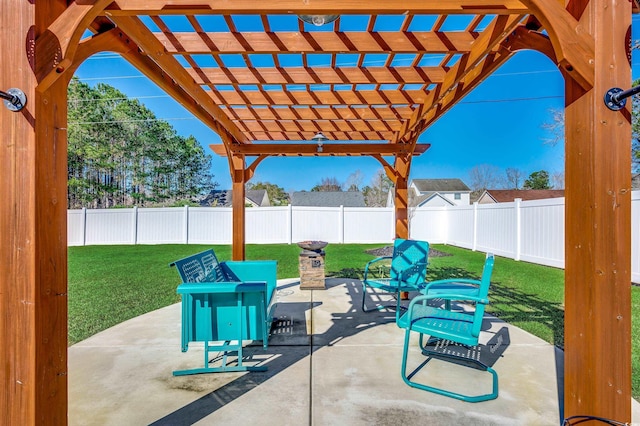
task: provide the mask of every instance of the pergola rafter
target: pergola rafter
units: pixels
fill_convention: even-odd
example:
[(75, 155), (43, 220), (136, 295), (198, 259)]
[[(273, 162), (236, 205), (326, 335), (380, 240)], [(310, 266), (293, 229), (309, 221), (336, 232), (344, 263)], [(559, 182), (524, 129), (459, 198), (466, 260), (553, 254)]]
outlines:
[[(395, 32), (375, 31), (367, 32), (340, 31), (311, 33), (291, 32), (235, 32), (231, 33), (217, 32), (202, 32), (195, 34), (188, 32), (180, 32), (169, 34), (157, 32), (156, 37), (167, 46), (167, 52), (173, 54), (212, 54), (211, 47), (215, 47), (218, 54), (240, 54), (244, 53), (267, 54), (292, 53), (381, 53), (391, 51), (399, 54), (408, 53), (424, 54), (429, 53), (462, 53), (468, 51), (477, 37), (477, 33), (470, 31), (461, 32), (433, 31), (411, 31)], [(485, 16), (479, 15), (480, 21)]]
[[(178, 86), (188, 93), (195, 103), (216, 119), (222, 128), (238, 141), (246, 141), (246, 138), (232, 122), (222, 113), (220, 109), (198, 84), (196, 84), (182, 66), (172, 57), (164, 53), (164, 48), (145, 27), (140, 20), (134, 17), (119, 17), (113, 19), (117, 27), (122, 29), (126, 36), (135, 42), (145, 55), (149, 56), (158, 66), (162, 71), (162, 75), (152, 77), (153, 82), (160, 83), (167, 75)], [(214, 129), (219, 133), (220, 129)]]

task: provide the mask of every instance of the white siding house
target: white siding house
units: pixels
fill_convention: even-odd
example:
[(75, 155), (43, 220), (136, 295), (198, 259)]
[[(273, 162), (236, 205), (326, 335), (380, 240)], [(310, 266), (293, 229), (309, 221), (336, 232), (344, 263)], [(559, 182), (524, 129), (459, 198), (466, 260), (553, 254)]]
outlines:
[[(435, 207), (449, 205), (469, 205), (471, 189), (459, 179), (455, 178), (447, 179), (416, 179), (412, 180), (408, 188), (409, 194), (409, 201), (410, 207)], [(387, 206), (393, 206), (393, 193), (390, 191)]]

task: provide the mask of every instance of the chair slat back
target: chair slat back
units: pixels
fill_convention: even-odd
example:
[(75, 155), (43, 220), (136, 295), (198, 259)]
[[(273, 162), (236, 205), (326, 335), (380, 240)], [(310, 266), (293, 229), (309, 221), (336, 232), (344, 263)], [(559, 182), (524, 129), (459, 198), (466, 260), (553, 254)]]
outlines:
[(218, 282), (222, 282), (229, 281), (227, 276), (223, 270), (213, 250), (210, 249), (174, 262), (169, 266), (175, 266), (181, 278), (183, 283)]
[(397, 238), (394, 242), (394, 250), (391, 265), (390, 276), (391, 280), (401, 280), (403, 277), (405, 282), (418, 285), (424, 282), (426, 273), (426, 267), (429, 250), (429, 243), (425, 241), (420, 241)]
[[(487, 299), (495, 259), (493, 254), (487, 253), (480, 284), (478, 291), (478, 298)], [(472, 329), (472, 336), (478, 337), (480, 333), (486, 305), (483, 303), (476, 303), (474, 318)]]

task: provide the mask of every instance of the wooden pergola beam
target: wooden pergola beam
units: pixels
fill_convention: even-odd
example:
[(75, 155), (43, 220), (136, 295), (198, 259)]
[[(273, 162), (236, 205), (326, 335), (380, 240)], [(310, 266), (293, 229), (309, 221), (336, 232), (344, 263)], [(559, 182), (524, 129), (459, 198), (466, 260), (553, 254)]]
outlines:
[[(39, 23), (38, 43), (42, 51), (40, 59), (42, 63), (38, 71), (38, 78), (40, 90), (45, 90), (56, 82), (67, 68), (74, 65), (74, 57), (84, 31), (102, 12), (104, 8), (110, 4), (113, 0), (94, 0), (91, 5), (78, 2), (74, 2), (61, 9), (60, 13), (46, 18), (42, 17)], [(57, 72), (50, 72), (55, 68)]]
[(523, 14), (529, 12), (520, 0), (507, 0), (487, 2), (483, 0), (468, 0), (453, 2), (443, 2), (439, 0), (393, 0), (372, 4), (368, 2), (351, 2), (347, 4), (340, 0), (328, 0), (316, 2), (301, 2), (297, 0), (284, 0), (261, 3), (258, 10), (254, 0), (237, 0), (226, 2), (211, 0), (199, 1), (197, 5), (189, 5), (182, 7), (173, 0), (118, 0), (116, 5), (110, 7), (108, 13), (112, 16), (135, 15), (192, 15), (223, 14), (227, 15), (240, 14), (332, 14), (338, 11), (342, 14), (477, 14), (487, 15)]
[[(543, 25), (545, 29), (553, 29), (553, 33), (550, 39), (554, 47), (556, 60), (559, 66), (566, 73), (584, 89), (589, 91), (594, 85), (594, 71), (595, 57), (593, 36), (585, 30), (577, 17), (573, 16), (571, 12), (563, 7), (563, 3), (552, 0), (523, 0), (533, 14)], [(584, 4), (585, 0), (573, 2), (577, 6), (570, 6), (575, 13), (580, 13), (581, 7), (576, 4)]]
[(414, 126), (410, 133), (407, 133), (403, 139), (409, 139), (415, 134), (419, 134), (440, 118), (440, 117), (474, 89), (511, 57), (511, 52), (504, 51), (484, 57), (479, 65), (474, 68), (473, 72), (467, 73), (461, 83), (456, 85), (456, 89), (451, 91), (445, 96), (439, 97), (439, 101), (434, 108), (429, 109), (419, 122)]
[(369, 141), (373, 140), (388, 141), (394, 139), (398, 132), (390, 131), (359, 131), (355, 130), (345, 131), (338, 131), (324, 130), (320, 127), (318, 130), (294, 132), (276, 131), (252, 131), (247, 134), (251, 136), (253, 140), (268, 141), (293, 141), (310, 140), (319, 130), (332, 141)]
[[(373, 53), (384, 53), (390, 50), (396, 53), (437, 54), (442, 53), (462, 53), (468, 51), (477, 38), (477, 34), (465, 31), (457, 32), (437, 31), (427, 32), (423, 31), (387, 32), (382, 31), (360, 32), (320, 32), (310, 33), (290, 32), (244, 32), (240, 33), (208, 32), (197, 34), (190, 32), (173, 32), (170, 40), (167, 34), (154, 32), (156, 37), (167, 46), (168, 54), (211, 54), (211, 43), (218, 48), (217, 53), (234, 54), (247, 53), (276, 54), (289, 52), (296, 53), (356, 53), (360, 54)], [(177, 45), (171, 41), (177, 41)]]
[[(497, 58), (503, 58), (499, 63), (494, 61), (495, 54), (491, 54), (491, 60), (487, 56), (502, 42), (503, 38), (514, 30), (519, 24), (524, 16), (497, 16), (488, 27), (480, 36), (471, 51), (463, 56), (448, 72), (443, 84), (429, 94), (429, 98), (425, 101), (421, 107), (416, 109), (411, 119), (406, 122), (405, 127), (399, 134), (398, 140), (409, 140), (426, 129), (427, 126), (449, 109), (445, 105), (453, 105), (453, 100), (458, 101), (467, 93), (472, 89), (467, 84), (459, 85), (469, 74), (480, 70), (482, 74), (472, 79), (478, 84), (491, 74), (496, 68), (507, 60), (509, 56), (497, 54)], [(494, 66), (487, 66), (490, 62)]]
[[(248, 145), (252, 139), (233, 122), (245, 114), (231, 106), (263, 101), (279, 120), (289, 114), (299, 128), (294, 135), (307, 135), (305, 119), (322, 120), (321, 107), (367, 105), (366, 114), (394, 120), (385, 130), (368, 129), (368, 122), (344, 122), (349, 129), (334, 129), (332, 136), (366, 138), (384, 136), (393, 130), (395, 145), (393, 167), (382, 158), (381, 148), (372, 154), (397, 181), (396, 235), (407, 236), (406, 189), (412, 156), (419, 152), (418, 135), (509, 57), (513, 50), (527, 46), (540, 49), (557, 62), (566, 80), (566, 165), (565, 396), (564, 415), (587, 414), (630, 423), (630, 203), (630, 109), (614, 112), (605, 108), (602, 97), (609, 88), (630, 86), (627, 36), (631, 23), (631, 9), (638, 4), (605, 0), (505, 0), (489, 3), (484, 0), (392, 0), (377, 3), (334, 0), (268, 2), (257, 6), (254, 0), (180, 2), (176, 0), (0, 1), (0, 30), (4, 59), (0, 64), (0, 90), (18, 86), (27, 94), (28, 104), (19, 114), (0, 108), (0, 126), (11, 138), (0, 147), (0, 268), (4, 277), (0, 290), (0, 363), (0, 378), (5, 394), (0, 403), (3, 420), (10, 424), (63, 424), (67, 422), (66, 334), (67, 330), (66, 163), (66, 84), (71, 70), (98, 45), (107, 48), (109, 35), (101, 34), (87, 44), (79, 42), (85, 31), (104, 32), (112, 19), (143, 51), (116, 46), (170, 92), (220, 132), (230, 160), (234, 193), (234, 258), (244, 258), (244, 186), (258, 163), (271, 154), (232, 152), (236, 145)], [(384, 67), (391, 67), (394, 53), (415, 48), (418, 56), (432, 47), (443, 50), (432, 34), (441, 34), (449, 14), (497, 15), (486, 30), (476, 31), (482, 20), (476, 15), (460, 37), (478, 36), (474, 41), (442, 41), (449, 49), (439, 67), (448, 69), (436, 89), (415, 95), (402, 90), (382, 91), (376, 77), (366, 79), (375, 86), (371, 94), (355, 89), (329, 95), (309, 89), (283, 97), (264, 88), (268, 74), (252, 73), (262, 87), (253, 94), (226, 95), (209, 82), (210, 94), (173, 58), (177, 52), (194, 61), (167, 32), (161, 36), (172, 42), (165, 46), (134, 14), (147, 15), (158, 21), (162, 15), (222, 14), (233, 27), (232, 14), (335, 14), (370, 14), (367, 30), (354, 38), (344, 52), (379, 48), (388, 55)], [(231, 45), (249, 64), (251, 52), (292, 52), (296, 42), (277, 32), (268, 47), (265, 36), (245, 36), (231, 28)], [(304, 71), (311, 75), (308, 56), (317, 51), (341, 52), (336, 35), (309, 35), (298, 22), (299, 33), (315, 51), (300, 48)], [(406, 35), (412, 15), (440, 14), (425, 40), (408, 47)], [(526, 13), (548, 33), (552, 51), (541, 33), (498, 47)], [(398, 39), (373, 31), (378, 14), (405, 15)], [(251, 122), (249, 134), (267, 139), (276, 134), (268, 123), (260, 133)], [(256, 120), (264, 119), (259, 103), (245, 110)], [(342, 149), (334, 155), (362, 155), (362, 146)], [(472, 47), (454, 63), (452, 54), (469, 42)], [(199, 30), (200, 42), (217, 36)], [(211, 48), (212, 58), (220, 60), (220, 49)], [(311, 84), (324, 84), (322, 71)], [(245, 156), (258, 156), (246, 169)], [(320, 154), (313, 144), (307, 155)], [(368, 105), (386, 105), (380, 112)], [(407, 123), (395, 132), (398, 120)], [(364, 69), (362, 54), (356, 66)], [(241, 87), (237, 80), (231, 84), (236, 91)], [(313, 126), (330, 130), (328, 123)], [(322, 153), (329, 152), (331, 144), (325, 144)], [(279, 103), (288, 107), (278, 111)]]
[(251, 105), (231, 105), (227, 106), (234, 119), (239, 121), (252, 120), (350, 120), (377, 121), (393, 125), (403, 117), (410, 115), (414, 109), (408, 105), (350, 105), (330, 106), (322, 105), (289, 105), (276, 107), (272, 105), (266, 107)]
[(273, 90), (267, 91), (247, 91), (227, 90), (211, 93), (211, 97), (220, 104), (228, 106), (238, 106), (247, 105), (256, 106), (260, 105), (277, 107), (297, 105), (306, 106), (310, 105), (331, 106), (337, 106), (350, 105), (354, 106), (375, 105), (389, 105), (401, 107), (424, 103), (433, 98), (432, 92), (425, 90), (365, 90), (322, 90), (314, 91), (308, 89), (304, 90), (280, 91)]
[(255, 119), (251, 120), (237, 120), (239, 127), (248, 132), (255, 131), (272, 131), (276, 132), (297, 131), (299, 132), (308, 129), (312, 129), (316, 131), (334, 131), (337, 129), (349, 129), (353, 131), (389, 131), (391, 132), (399, 130), (401, 124), (401, 120), (392, 120), (383, 122), (379, 120), (359, 120), (353, 119), (349, 120), (345, 120), (337, 119), (326, 119), (310, 120), (306, 119), (296, 120), (259, 120)]
[(192, 97), (184, 90), (152, 60), (146, 55), (140, 53), (140, 49), (135, 42), (131, 39), (119, 28), (113, 28), (107, 31), (95, 35), (79, 44), (75, 66), (69, 68), (66, 72), (73, 72), (79, 63), (98, 51), (109, 50), (118, 53), (144, 75), (156, 84), (170, 96), (196, 117), (213, 130), (218, 133), (226, 132), (226, 130), (215, 117), (210, 114)]
[(319, 153), (317, 144), (304, 143), (292, 144), (279, 144), (262, 143), (258, 144), (232, 144), (227, 146), (223, 144), (214, 144), (210, 145), (211, 150), (220, 156), (226, 156), (230, 153), (234, 155), (255, 156), (267, 155), (274, 156), (373, 156), (377, 155), (388, 156), (411, 153), (417, 156), (429, 150), (430, 144), (420, 144), (415, 146), (411, 152), (411, 145), (405, 144), (370, 144), (372, 143), (352, 144), (326, 143), (322, 145), (322, 151)]
[(446, 74), (446, 69), (440, 66), (420, 67), (399, 66), (395, 67), (361, 67), (345, 66), (337, 68), (314, 66), (316, 67), (269, 67), (235, 68), (230, 76), (226, 70), (218, 68), (201, 68), (188, 70), (194, 80), (199, 84), (228, 85), (285, 85), (334, 84), (343, 85), (366, 84), (420, 84), (439, 83), (443, 82)]

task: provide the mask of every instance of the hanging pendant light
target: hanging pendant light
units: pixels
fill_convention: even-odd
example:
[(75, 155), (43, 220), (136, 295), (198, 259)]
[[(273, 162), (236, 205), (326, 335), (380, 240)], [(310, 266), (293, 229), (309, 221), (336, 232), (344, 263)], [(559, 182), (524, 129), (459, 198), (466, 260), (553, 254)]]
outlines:
[(340, 15), (299, 15), (299, 19), (305, 22), (316, 26), (320, 26), (334, 22)]
[(321, 132), (319, 132), (310, 139), (318, 144), (316, 150), (319, 154), (323, 152), (323, 142), (327, 141), (329, 139)]

